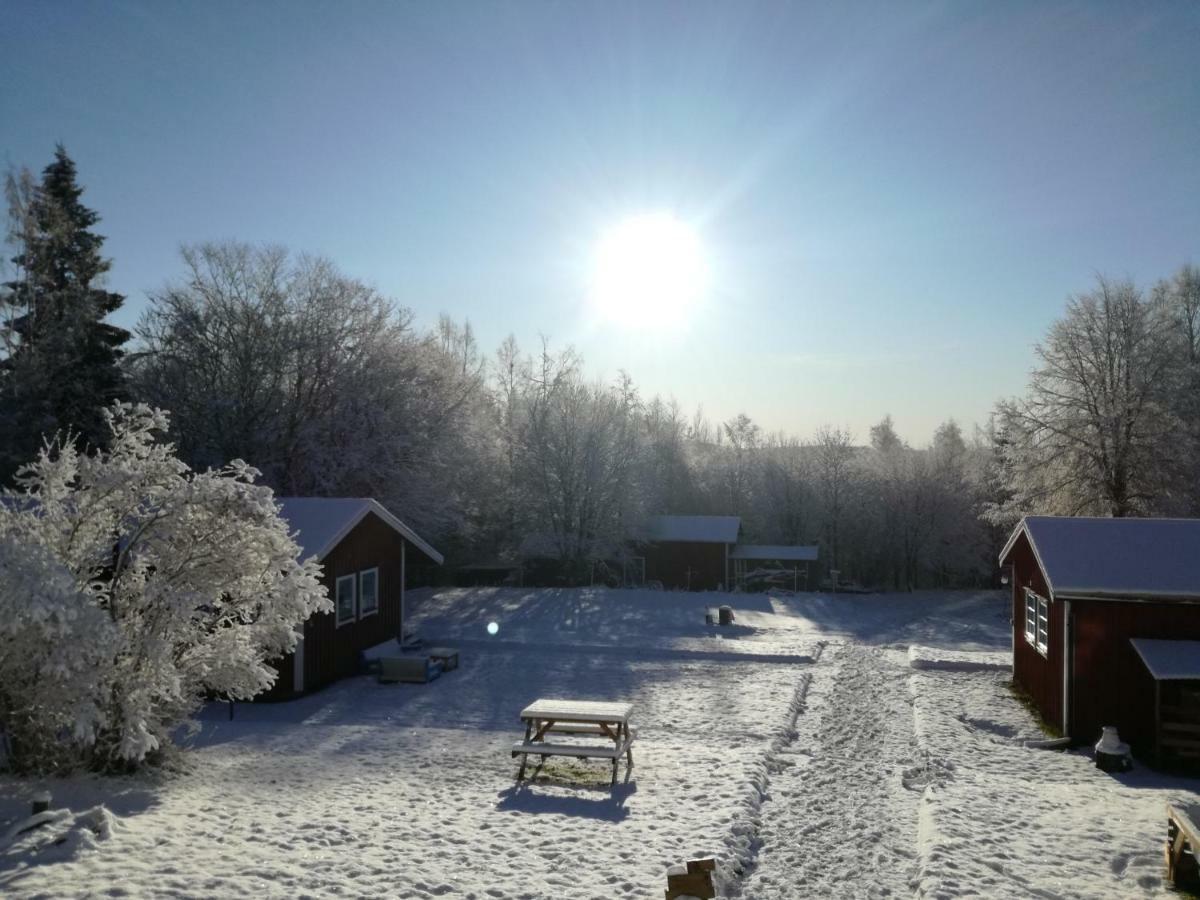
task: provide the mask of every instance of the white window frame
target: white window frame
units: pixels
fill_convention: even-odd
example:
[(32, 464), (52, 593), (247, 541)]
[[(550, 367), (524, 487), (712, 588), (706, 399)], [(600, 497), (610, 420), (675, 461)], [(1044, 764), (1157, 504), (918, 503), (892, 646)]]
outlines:
[[(359, 607), (358, 617), (360, 620), (379, 613), (380, 603), (380, 580), (378, 566), (370, 569), (360, 571), (358, 574), (358, 591), (357, 595)], [(375, 599), (375, 604), (372, 609), (364, 611), (362, 607), (364, 594), (362, 587), (363, 576), (374, 575), (375, 587), (374, 595)]]
[[(338, 628), (353, 623), (356, 619), (358, 607), (357, 586), (358, 580), (356, 574), (340, 575), (335, 580), (335, 621)], [(343, 619), (341, 599), (342, 585), (348, 581), (351, 594), (351, 607), (349, 617)]]
[(1026, 642), (1032, 646), (1044, 657), (1048, 656), (1049, 636), (1049, 601), (1026, 587), (1025, 596), (1024, 633)]

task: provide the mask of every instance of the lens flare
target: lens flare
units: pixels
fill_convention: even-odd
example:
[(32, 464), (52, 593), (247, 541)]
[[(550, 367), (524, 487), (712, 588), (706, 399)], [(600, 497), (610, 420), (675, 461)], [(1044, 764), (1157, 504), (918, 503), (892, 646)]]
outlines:
[(692, 227), (668, 213), (650, 213), (628, 219), (614, 227), (601, 238), (594, 254), (592, 280), (592, 302), (600, 316), (626, 327), (664, 328), (682, 324), (690, 307), (700, 298), (706, 288), (708, 273), (701, 242)]

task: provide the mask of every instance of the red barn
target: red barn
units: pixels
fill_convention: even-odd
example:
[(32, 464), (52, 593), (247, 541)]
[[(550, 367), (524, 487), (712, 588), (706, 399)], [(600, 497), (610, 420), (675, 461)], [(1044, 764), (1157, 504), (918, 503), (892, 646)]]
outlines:
[(1104, 725), (1114, 725), (1137, 754), (1172, 762), (1200, 755), (1200, 519), (1127, 519), (1029, 516), (1015, 530), (1000, 555), (1001, 567), (1012, 567), (1013, 681), (1029, 695), (1045, 719), (1079, 744), (1096, 741)]
[(653, 517), (648, 521), (644, 539), (645, 577), (647, 581), (659, 581), (667, 589), (714, 590), (730, 584), (729, 555), (738, 538), (741, 519), (735, 516), (687, 516), (665, 515)]
[(409, 566), (416, 562), (442, 564), (443, 556), (378, 502), (368, 498), (284, 498), (278, 498), (282, 515), (302, 549), (301, 558), (316, 557), (323, 567), (322, 580), (335, 607), (333, 612), (311, 616), (303, 625), (303, 636), (295, 652), (277, 663), (279, 678), (269, 695), (278, 699), (314, 689), (359, 671), (361, 651), (401, 635), (403, 626), (405, 582)]

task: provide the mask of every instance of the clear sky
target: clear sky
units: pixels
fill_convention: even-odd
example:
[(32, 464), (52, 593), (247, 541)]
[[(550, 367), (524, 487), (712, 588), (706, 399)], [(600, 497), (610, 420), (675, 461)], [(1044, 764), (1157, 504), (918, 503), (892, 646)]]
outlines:
[[(75, 159), (114, 262), (109, 285), (130, 297), (118, 321), (131, 326), (145, 305), (145, 292), (179, 273), (178, 245), (228, 237), (322, 253), (411, 308), (428, 325), (443, 311), (470, 320), (488, 349), (511, 331), (530, 350), (545, 333), (557, 347), (574, 344), (597, 376), (627, 369), (645, 394), (667, 394), (720, 420), (743, 410), (765, 427), (808, 435), (820, 423), (847, 424), (864, 440), (869, 425), (890, 411), (902, 436), (922, 444), (943, 418), (982, 423), (996, 398), (1021, 391), (1037, 342), (1070, 293), (1090, 288), (1097, 271), (1147, 284), (1200, 257), (1200, 8), (1194, 3), (592, 3), (18, 2), (0, 4), (0, 157), (40, 171), (61, 139)], [(707, 290), (675, 323), (635, 327), (598, 316), (589, 299), (595, 246), (614, 223), (645, 212), (666, 212), (695, 227), (708, 268)]]

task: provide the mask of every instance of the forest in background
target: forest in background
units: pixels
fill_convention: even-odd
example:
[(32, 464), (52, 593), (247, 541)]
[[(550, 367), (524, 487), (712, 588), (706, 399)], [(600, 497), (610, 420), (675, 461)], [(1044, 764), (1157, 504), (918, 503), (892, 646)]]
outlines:
[(199, 471), (242, 458), (280, 495), (374, 496), (446, 553), (448, 565), (546, 556), (569, 563), (614, 557), (647, 516), (660, 513), (741, 515), (747, 542), (821, 544), (822, 565), (867, 585), (894, 589), (991, 584), (999, 545), (1022, 514), (1200, 515), (1200, 271), (1189, 265), (1145, 290), (1126, 280), (1098, 279), (1095, 287), (1069, 299), (1063, 314), (1038, 344), (1026, 393), (998, 402), (987, 426), (968, 432), (947, 420), (926, 445), (912, 446), (886, 415), (863, 436), (832, 423), (807, 436), (765, 432), (746, 414), (715, 423), (669, 399), (643, 396), (629, 373), (609, 383), (589, 377), (584, 362), (571, 348), (519, 347), (511, 336), (494, 351), (480, 347), (469, 324), (444, 315), (432, 329), (418, 326), (409, 310), (326, 260), (276, 247), (227, 242), (184, 246), (177, 276), (154, 292), (133, 334), (105, 322), (125, 299), (105, 289), (98, 215), (83, 204), (74, 164), (61, 146), (40, 179), (23, 169), (7, 178), (10, 258), (0, 296), (0, 482), (10, 483), (51, 434), (69, 428), (80, 445), (103, 443), (101, 410), (114, 401), (140, 402), (171, 411), (171, 436), (184, 460)]

